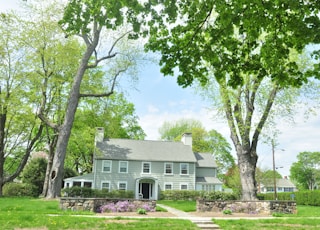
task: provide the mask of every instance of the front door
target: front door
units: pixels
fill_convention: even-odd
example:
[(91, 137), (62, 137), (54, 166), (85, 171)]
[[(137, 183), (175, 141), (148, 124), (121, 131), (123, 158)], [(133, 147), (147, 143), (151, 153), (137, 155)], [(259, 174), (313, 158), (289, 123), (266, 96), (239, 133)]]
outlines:
[(142, 187), (141, 192), (143, 196), (143, 199), (149, 199), (150, 197), (150, 183), (142, 183), (141, 185)]

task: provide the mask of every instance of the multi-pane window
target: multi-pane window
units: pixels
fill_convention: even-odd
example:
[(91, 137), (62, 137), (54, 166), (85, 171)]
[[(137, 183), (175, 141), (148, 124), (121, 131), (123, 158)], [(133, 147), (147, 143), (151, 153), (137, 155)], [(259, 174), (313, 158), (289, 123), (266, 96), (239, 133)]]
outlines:
[(274, 192), (274, 187), (267, 187), (267, 192)]
[(84, 182), (83, 185), (83, 187), (86, 187), (91, 188), (92, 186), (92, 182)]
[(180, 163), (180, 174), (183, 175), (188, 175), (189, 173), (189, 164), (187, 163)]
[(73, 182), (73, 186), (76, 186), (81, 187), (81, 182), (75, 181)]
[(106, 190), (110, 191), (110, 182), (106, 181), (103, 181), (101, 184), (101, 189), (108, 189)]
[(149, 162), (143, 162), (142, 165), (142, 173), (147, 173), (147, 174), (151, 173), (151, 163)]
[(172, 190), (173, 188), (173, 187), (172, 183), (165, 183), (164, 186), (164, 190)]
[(126, 161), (119, 161), (119, 172), (122, 173), (127, 173), (128, 171), (128, 162)]
[(112, 165), (112, 161), (108, 160), (104, 160), (103, 162), (102, 171), (105, 172), (111, 172)]
[(188, 190), (188, 184), (180, 184), (180, 190)]
[(127, 182), (119, 182), (118, 185), (118, 190), (127, 190)]
[(173, 174), (173, 163), (165, 163), (164, 167), (165, 173), (166, 174)]
[(284, 192), (293, 192), (294, 191), (293, 187), (284, 187)]

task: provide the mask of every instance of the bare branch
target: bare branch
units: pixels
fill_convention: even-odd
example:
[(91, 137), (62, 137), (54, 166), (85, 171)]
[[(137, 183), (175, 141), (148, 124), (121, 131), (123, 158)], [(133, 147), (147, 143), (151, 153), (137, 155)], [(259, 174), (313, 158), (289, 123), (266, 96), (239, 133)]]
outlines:
[(59, 125), (53, 122), (52, 122), (48, 119), (41, 113), (38, 113), (37, 115), (42, 122), (43, 122), (50, 127), (56, 130), (59, 129)]
[[(108, 52), (108, 55), (105, 56), (98, 59), (97, 60), (97, 56), (95, 56), (96, 60), (93, 64), (87, 65), (87, 68), (94, 68), (101, 62), (105, 60), (110, 59), (116, 56), (119, 53), (115, 52), (113, 54), (113, 51), (118, 42), (122, 39), (127, 35), (133, 31), (129, 31), (125, 33), (121, 36), (115, 40), (110, 49)], [(96, 50), (95, 53), (96, 55)]]
[(269, 95), (267, 103), (265, 109), (259, 122), (255, 130), (252, 140), (252, 149), (256, 148), (258, 142), (258, 138), (265, 123), (272, 107), (274, 100), (279, 89), (279, 84), (278, 84), (274, 86)]
[(93, 94), (92, 92), (92, 94), (88, 93), (89, 94), (80, 94), (80, 98), (83, 97), (107, 97), (113, 94), (116, 82), (118, 77), (121, 73), (126, 71), (128, 69), (122, 69), (118, 71), (115, 75), (112, 81), (112, 85), (110, 91), (106, 93), (97, 94)]

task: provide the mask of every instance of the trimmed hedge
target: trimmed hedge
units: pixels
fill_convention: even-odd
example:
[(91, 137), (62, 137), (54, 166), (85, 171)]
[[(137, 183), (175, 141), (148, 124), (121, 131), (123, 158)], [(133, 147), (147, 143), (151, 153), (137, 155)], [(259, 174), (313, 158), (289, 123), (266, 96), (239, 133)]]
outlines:
[[(320, 190), (315, 190), (311, 191), (305, 191), (293, 192), (277, 193), (278, 200), (295, 200), (298, 206), (299, 205), (305, 205), (316, 206), (320, 206)], [(267, 193), (265, 194), (259, 194), (258, 197), (261, 200), (273, 200), (274, 198), (274, 193)]]
[(161, 191), (160, 198), (162, 200), (194, 200), (198, 199), (215, 200), (236, 200), (237, 196), (231, 193), (217, 192), (194, 191), (182, 190), (167, 190), (165, 191)]
[(76, 186), (68, 188), (62, 189), (62, 195), (65, 197), (74, 197), (93, 198), (131, 198), (135, 197), (133, 191), (113, 190), (109, 192), (108, 190), (104, 189), (102, 190), (94, 189), (86, 187), (81, 187)]
[(31, 184), (24, 183), (10, 182), (11, 183), (6, 183), (3, 187), (3, 196), (16, 197), (35, 197), (39, 196), (37, 187)]

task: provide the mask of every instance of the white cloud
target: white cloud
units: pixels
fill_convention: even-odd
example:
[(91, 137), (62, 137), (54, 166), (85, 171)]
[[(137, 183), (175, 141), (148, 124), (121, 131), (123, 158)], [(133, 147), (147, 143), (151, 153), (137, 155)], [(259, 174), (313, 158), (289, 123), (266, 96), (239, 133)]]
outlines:
[(152, 113), (158, 113), (159, 112), (159, 108), (157, 108), (157, 107), (153, 105), (149, 105), (147, 109), (148, 109), (148, 113), (154, 114)]
[[(296, 161), (296, 157), (299, 152), (308, 151), (320, 151), (320, 122), (318, 116), (311, 117), (306, 122), (302, 115), (297, 114), (296, 120), (296, 124), (290, 124), (279, 121), (279, 126), (278, 127), (281, 133), (279, 136), (277, 141), (279, 144), (275, 150), (275, 159), (277, 167), (284, 167), (277, 170), (284, 176), (289, 175), (289, 171), (292, 163)], [(191, 118), (201, 121), (205, 128), (208, 130), (214, 129), (221, 133), (230, 143), (230, 145), (234, 148), (230, 138), (230, 133), (228, 125), (220, 121), (214, 120), (214, 113), (204, 107), (196, 106), (192, 106), (196, 103), (189, 102), (191, 103), (182, 106), (183, 103), (170, 101), (166, 110), (154, 109), (158, 107), (151, 105), (148, 106), (149, 113), (140, 116), (140, 124), (146, 133), (147, 135), (146, 140), (159, 140), (160, 138), (159, 129), (165, 121), (176, 121), (182, 118)], [(258, 143), (258, 156), (259, 154), (258, 167), (265, 169), (272, 169), (272, 149), (270, 144), (266, 144)], [(175, 105), (175, 109), (173, 111), (170, 105)], [(236, 157), (235, 150), (232, 154)], [(284, 149), (286, 151), (281, 151), (280, 149)]]

